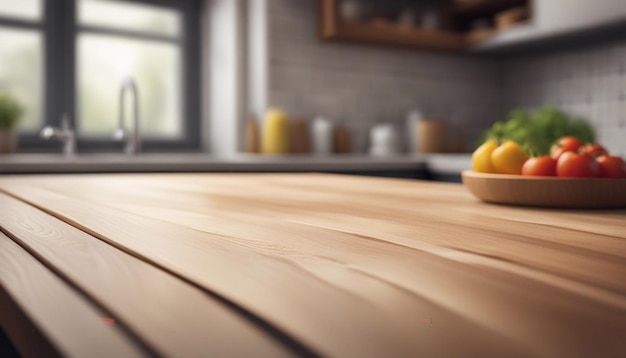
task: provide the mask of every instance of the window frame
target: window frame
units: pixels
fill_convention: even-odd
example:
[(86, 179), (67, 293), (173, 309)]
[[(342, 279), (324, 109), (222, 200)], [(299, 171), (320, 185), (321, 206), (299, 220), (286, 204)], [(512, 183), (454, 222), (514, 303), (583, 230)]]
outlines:
[[(77, 129), (76, 74), (76, 52), (77, 38), (82, 29), (93, 33), (112, 34), (138, 39), (152, 37), (133, 30), (121, 30), (79, 25), (76, 16), (77, 0), (43, 0), (42, 25), (34, 24), (30, 21), (10, 20), (10, 22), (31, 28), (41, 28), (44, 46), (43, 73), (43, 116), (42, 126), (49, 125), (59, 127), (63, 114), (68, 114), (73, 128)], [(200, 0), (113, 0), (113, 1), (151, 4), (179, 10), (183, 17), (180, 42), (182, 52), (181, 71), (181, 95), (182, 137), (178, 139), (160, 139), (142, 138), (142, 151), (150, 152), (196, 151), (200, 149), (200, 30)], [(61, 151), (61, 144), (57, 141), (40, 139), (38, 131), (34, 133), (24, 133), (19, 136), (19, 152)], [(122, 152), (123, 144), (106, 138), (88, 138), (80, 137), (77, 132), (77, 147), (79, 153), (104, 152)], [(4, 23), (5, 18), (0, 18), (0, 24)], [(161, 37), (155, 34), (154, 38)]]
[[(43, 57), (40, 61), (42, 67), (41, 72), (44, 76), (41, 80), (42, 86), (40, 95), (41, 107), (42, 108), (41, 115), (45, 120), (41, 122), (44, 124), (48, 109), (49, 103), (46, 97), (48, 80), (47, 48), (48, 40), (47, 38), (48, 28), (46, 9), (46, 0), (42, 0), (41, 20), (23, 19), (23, 18), (0, 15), (0, 26), (23, 30), (38, 30), (42, 39), (43, 48), (42, 55)], [(32, 141), (29, 137), (33, 136), (30, 133), (24, 134), (19, 133), (19, 150), (22, 146), (22, 143)]]

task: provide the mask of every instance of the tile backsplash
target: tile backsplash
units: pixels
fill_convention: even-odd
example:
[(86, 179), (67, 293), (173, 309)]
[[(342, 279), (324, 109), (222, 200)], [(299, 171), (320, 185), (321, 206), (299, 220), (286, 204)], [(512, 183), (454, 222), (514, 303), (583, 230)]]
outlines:
[(271, 0), (269, 4), (269, 103), (285, 109), (290, 115), (310, 118), (320, 115), (347, 126), (352, 134), (354, 151), (365, 152), (367, 147), (368, 129), (377, 122), (388, 121), (404, 125), (407, 114), (411, 109), (418, 108), (427, 116), (445, 118), (451, 127), (451, 136), (462, 130), (471, 143), (481, 130), (499, 117), (499, 76), (494, 69), (498, 64), (493, 60), (477, 56), (435, 53), (426, 51), (404, 50), (339, 43), (322, 42), (318, 37), (315, 19), (317, 14), (317, 0)]
[(610, 152), (620, 153), (626, 157), (626, 40), (610, 40), (592, 45), (586, 45), (530, 56), (519, 57), (503, 60), (502, 67), (503, 98), (504, 108), (525, 108), (534, 109), (545, 103), (552, 104), (571, 114), (588, 119), (595, 129), (597, 140), (607, 147)]
[(454, 54), (326, 42), (319, 40), (317, 32), (317, 0), (273, 0), (269, 2), (269, 36), (268, 100), (271, 105), (284, 108), (292, 116), (311, 118), (321, 115), (347, 126), (352, 134), (354, 151), (366, 152), (369, 128), (377, 122), (388, 121), (404, 125), (407, 113), (416, 107), (428, 116), (447, 119), (453, 136), (456, 131), (463, 131), (466, 136), (469, 150), (479, 134), (497, 120), (503, 119), (506, 113), (513, 108), (535, 109), (546, 103), (550, 103), (572, 114), (586, 118), (593, 124), (599, 141), (612, 151), (626, 156), (626, 40), (614, 40), (535, 54), (494, 58), (484, 55)]

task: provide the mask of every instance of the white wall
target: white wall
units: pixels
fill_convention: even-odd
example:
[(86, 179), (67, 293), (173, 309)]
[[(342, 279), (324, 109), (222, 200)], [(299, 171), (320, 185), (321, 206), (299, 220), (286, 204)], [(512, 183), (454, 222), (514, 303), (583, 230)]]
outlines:
[(626, 15), (626, 1), (622, 0), (533, 0), (533, 6), (534, 22), (538, 28), (555, 31), (572, 31), (580, 29), (623, 20)]
[(243, 0), (206, 0), (203, 5), (202, 24), (202, 37), (204, 41), (202, 50), (203, 84), (205, 89), (202, 105), (203, 130), (202, 137), (204, 150), (217, 154), (226, 155), (238, 152), (242, 142), (243, 103), (246, 99), (245, 62), (246, 52), (243, 41), (245, 28), (245, 5)]
[(248, 87), (246, 113), (254, 118), (261, 119), (268, 105), (268, 31), (268, 2), (273, 0), (253, 0), (247, 2), (246, 20), (247, 26), (246, 33), (247, 63), (246, 67), (247, 71), (246, 77)]

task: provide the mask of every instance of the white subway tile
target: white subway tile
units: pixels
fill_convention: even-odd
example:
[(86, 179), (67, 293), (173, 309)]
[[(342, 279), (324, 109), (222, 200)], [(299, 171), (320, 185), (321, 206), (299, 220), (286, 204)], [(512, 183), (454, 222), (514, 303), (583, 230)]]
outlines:
[(625, 127), (626, 127), (626, 101), (624, 97), (620, 96), (618, 99), (618, 108), (619, 106), (618, 113), (618, 122), (620, 126)]
[(603, 114), (604, 116), (601, 121), (604, 125), (612, 125), (616, 126), (620, 124), (621, 110), (621, 101), (615, 97), (611, 99), (607, 99), (605, 103), (605, 110)]
[(607, 76), (601, 73), (596, 73), (591, 79), (592, 88), (591, 91), (591, 96), (594, 100), (597, 99), (604, 99), (608, 97), (607, 84)]
[(596, 129), (596, 141), (602, 144), (606, 148), (609, 153), (616, 153), (614, 154), (624, 153), (625, 132), (623, 127), (613, 126), (605, 126)]

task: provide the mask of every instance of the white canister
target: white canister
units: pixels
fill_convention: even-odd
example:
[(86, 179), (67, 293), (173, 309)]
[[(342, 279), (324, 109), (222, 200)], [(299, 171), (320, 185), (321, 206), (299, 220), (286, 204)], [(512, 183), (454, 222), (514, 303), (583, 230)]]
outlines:
[(311, 128), (311, 138), (310, 142), (311, 146), (311, 152), (315, 154), (322, 155), (328, 155), (332, 154), (333, 150), (333, 126), (330, 120), (322, 117), (317, 117), (312, 121)]
[(381, 156), (397, 154), (399, 151), (400, 138), (396, 129), (391, 123), (384, 123), (382, 124), (378, 124), (372, 127), (370, 131), (370, 143), (369, 154), (377, 156)]
[(408, 152), (413, 153), (418, 152), (419, 145), (418, 142), (419, 135), (418, 132), (419, 127), (418, 124), (421, 119), (424, 118), (422, 112), (414, 108), (407, 116), (406, 123), (407, 132)]

